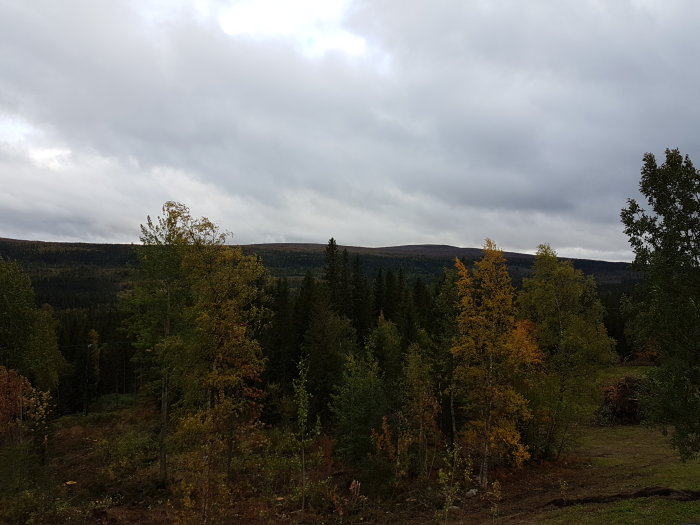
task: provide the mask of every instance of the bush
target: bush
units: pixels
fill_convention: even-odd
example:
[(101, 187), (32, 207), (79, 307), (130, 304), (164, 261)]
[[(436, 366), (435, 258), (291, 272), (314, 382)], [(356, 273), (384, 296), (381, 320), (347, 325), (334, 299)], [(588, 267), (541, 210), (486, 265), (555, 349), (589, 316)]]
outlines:
[(634, 377), (628, 376), (614, 382), (604, 387), (604, 400), (596, 415), (596, 422), (601, 425), (630, 425), (640, 423), (641, 417), (639, 401), (642, 383), (642, 379)]
[(108, 464), (108, 473), (112, 479), (118, 479), (122, 480), (130, 478), (140, 469), (145, 467), (157, 459), (157, 443), (149, 432), (137, 430), (125, 430), (109, 440), (103, 440), (98, 443), (100, 454)]

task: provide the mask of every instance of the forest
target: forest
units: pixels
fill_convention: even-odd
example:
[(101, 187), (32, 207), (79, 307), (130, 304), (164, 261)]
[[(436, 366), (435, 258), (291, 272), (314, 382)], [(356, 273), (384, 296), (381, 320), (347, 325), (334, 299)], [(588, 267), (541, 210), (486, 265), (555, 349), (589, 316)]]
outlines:
[(466, 250), (452, 260), (394, 251), (348, 250), (331, 238), (323, 248), (229, 245), (220, 227), (204, 217), (193, 217), (185, 204), (167, 201), (158, 217), (145, 217), (137, 246), (66, 245), (3, 240), (0, 244), (0, 523), (600, 523), (675, 523), (700, 519), (700, 242), (700, 172), (677, 150), (667, 150), (663, 164), (645, 154), (639, 188), (647, 207), (631, 198), (619, 216), (636, 258), (633, 265), (563, 259), (546, 243), (532, 256), (505, 253), (489, 238), (480, 250)]

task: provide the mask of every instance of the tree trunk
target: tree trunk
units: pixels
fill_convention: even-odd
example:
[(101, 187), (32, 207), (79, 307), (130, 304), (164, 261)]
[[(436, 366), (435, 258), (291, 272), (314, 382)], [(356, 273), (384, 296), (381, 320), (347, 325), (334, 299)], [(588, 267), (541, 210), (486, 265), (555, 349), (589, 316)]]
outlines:
[(162, 484), (166, 486), (168, 481), (167, 466), (167, 457), (166, 444), (168, 413), (168, 373), (167, 370), (163, 372), (163, 378), (161, 384), (161, 413), (159, 439), (159, 477)]
[(233, 481), (232, 460), (233, 456), (234, 440), (234, 429), (230, 428), (226, 437), (226, 477), (229, 482)]
[(457, 433), (455, 412), (454, 401), (454, 382), (451, 383), (450, 390), (450, 406), (451, 428), (452, 432), (451, 439), (451, 444), (454, 445), (456, 439)]

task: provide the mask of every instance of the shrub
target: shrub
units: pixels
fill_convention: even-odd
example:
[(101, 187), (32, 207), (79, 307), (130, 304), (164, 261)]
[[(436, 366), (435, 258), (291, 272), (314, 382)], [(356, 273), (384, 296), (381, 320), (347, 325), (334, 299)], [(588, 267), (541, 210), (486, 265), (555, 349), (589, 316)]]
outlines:
[(639, 399), (642, 385), (642, 380), (639, 378), (628, 376), (614, 382), (604, 387), (604, 400), (596, 415), (596, 423), (603, 425), (625, 425), (638, 424), (641, 419)]

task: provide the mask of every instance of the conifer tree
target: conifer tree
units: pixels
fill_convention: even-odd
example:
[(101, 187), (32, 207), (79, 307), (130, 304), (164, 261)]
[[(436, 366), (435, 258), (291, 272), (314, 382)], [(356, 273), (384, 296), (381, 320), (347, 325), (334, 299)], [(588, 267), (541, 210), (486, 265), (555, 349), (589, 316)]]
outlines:
[(382, 314), (386, 305), (385, 277), (381, 267), (378, 271), (373, 284), (373, 289), (374, 319), (378, 318), (380, 314)]
[(297, 348), (301, 348), (306, 333), (309, 327), (312, 314), (313, 306), (317, 299), (318, 294), (320, 293), (319, 286), (311, 272), (307, 271), (300, 285), (295, 298), (293, 310), (294, 324), (292, 337)]
[(364, 356), (350, 355), (346, 356), (342, 377), (338, 384), (332, 397), (331, 409), (334, 416), (335, 426), (338, 439), (338, 451), (341, 456), (350, 461), (357, 462), (372, 451), (372, 429), (380, 428), (382, 417), (387, 412), (387, 406), (384, 387), (381, 379), (378, 364), (368, 351)]
[(401, 296), (401, 290), (396, 277), (391, 269), (386, 271), (384, 283), (384, 295), (383, 312), (386, 319), (394, 322), (398, 320), (400, 310)]
[(341, 256), (336, 242), (334, 238), (330, 238), (325, 250), (325, 262), (323, 278), (328, 288), (330, 303), (337, 313), (342, 313), (342, 309), (340, 304), (341, 298), (341, 275), (342, 271), (341, 264)]
[(362, 266), (359, 256), (355, 256), (353, 260), (353, 266), (351, 278), (352, 314), (351, 318), (358, 337), (358, 345), (363, 346), (369, 333), (372, 323), (372, 296), (370, 286), (368, 281), (362, 270)]
[(437, 379), (437, 388), (441, 410), (441, 426), (443, 433), (449, 436), (450, 445), (454, 444), (457, 434), (457, 409), (455, 373), (457, 359), (451, 350), (457, 335), (457, 327), (456, 323), (458, 299), (455, 270), (445, 269), (436, 287), (436, 291), (431, 306), (432, 314), (429, 319), (428, 330), (430, 339), (429, 356), (432, 368)]
[(271, 293), (272, 297), (272, 318), (265, 332), (264, 345), (266, 358), (275, 365), (266, 369), (266, 381), (279, 386), (283, 393), (291, 393), (292, 379), (296, 376), (297, 366), (300, 358), (299, 347), (295, 333), (294, 318), (294, 306), (287, 279), (277, 279), (274, 289)]
[(58, 385), (60, 372), (65, 365), (65, 361), (58, 347), (56, 330), (57, 324), (50, 307), (37, 308), (35, 304), (35, 294), (28, 274), (15, 262), (7, 261), (0, 257), (0, 364), (16, 371), (29, 379), (32, 384), (43, 390), (55, 389)]
[(339, 313), (343, 314), (352, 320), (353, 313), (350, 266), (349, 257), (347, 249), (343, 249), (341, 257), (337, 298)]
[(340, 381), (342, 374), (343, 365), (347, 355), (354, 353), (356, 346), (356, 335), (349, 320), (344, 316), (339, 315), (331, 308), (327, 294), (319, 293), (314, 300), (308, 329), (304, 337), (304, 341), (302, 345), (303, 354), (308, 361), (309, 371), (308, 375), (309, 391), (312, 395), (311, 412), (313, 417), (320, 416), (324, 424), (329, 420), (329, 410), (328, 405), (333, 391)]
[(401, 338), (396, 324), (390, 321), (385, 319), (383, 315), (380, 315), (377, 322), (377, 326), (372, 330), (368, 339), (367, 347), (377, 361), (384, 381), (390, 392), (395, 392), (401, 375), (402, 363)]

